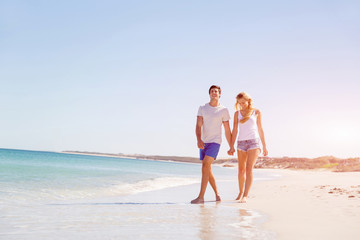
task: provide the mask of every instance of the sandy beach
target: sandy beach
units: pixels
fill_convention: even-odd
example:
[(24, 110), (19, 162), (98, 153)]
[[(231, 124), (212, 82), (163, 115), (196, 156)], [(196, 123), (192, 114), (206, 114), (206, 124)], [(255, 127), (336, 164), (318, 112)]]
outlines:
[[(260, 173), (265, 173), (270, 175), (281, 176), (275, 180), (254, 182), (249, 197), (248, 203), (244, 204), (239, 203), (233, 200), (236, 197), (238, 188), (236, 180), (225, 183), (218, 183), (220, 191), (222, 191), (223, 205), (229, 207), (234, 207), (240, 211), (249, 211), (258, 212), (262, 215), (268, 217), (262, 227), (266, 234), (267, 239), (347, 239), (360, 239), (360, 229), (358, 226), (360, 223), (360, 172), (331, 172), (330, 169), (306, 170), (271, 169), (255, 169), (254, 171)], [(152, 196), (143, 198), (152, 201), (157, 201), (162, 202), (165, 198), (169, 201), (173, 201), (175, 195), (178, 200), (185, 202), (190, 200), (197, 195), (199, 186), (195, 184), (180, 190), (183, 194), (177, 195), (178, 191), (177, 188), (163, 190), (156, 194), (164, 199)], [(209, 185), (206, 195), (207, 199), (213, 199), (212, 191)], [(214, 217), (212, 211), (207, 211), (205, 218)], [(215, 165), (221, 166), (224, 164), (216, 164)], [(233, 168), (237, 168), (236, 163)], [(257, 237), (262, 238), (257, 235), (252, 237)], [(169, 191), (173, 192), (169, 195)]]
[[(218, 183), (223, 199), (222, 206), (234, 207), (240, 211), (258, 212), (263, 216), (267, 216), (267, 219), (261, 227), (264, 231), (267, 239), (348, 239), (360, 239), (360, 233), (360, 193), (360, 172), (331, 172), (329, 168), (311, 170), (267, 169), (255, 169), (254, 172), (277, 176), (274, 180), (257, 181), (253, 183), (248, 202), (244, 205), (233, 200), (237, 194), (237, 183), (235, 178), (232, 182)], [(163, 198), (145, 195), (144, 200), (158, 202), (180, 200), (180, 202), (187, 202), (197, 195), (199, 186), (196, 184), (180, 190), (175, 189), (166, 189), (155, 194)], [(213, 199), (212, 191), (209, 185), (206, 195), (206, 199)], [(214, 217), (212, 211), (207, 211), (205, 218)], [(227, 163), (214, 164), (221, 167)], [(234, 163), (233, 167), (235, 171), (237, 167)], [(191, 158), (189, 162), (195, 162)], [(178, 195), (179, 191), (184, 193)], [(284, 164), (284, 159), (280, 162)], [(216, 206), (221, 208), (221, 204)], [(256, 227), (252, 223), (252, 228)], [(212, 204), (209, 202), (204, 205)]]
[(270, 219), (264, 225), (265, 228), (276, 232), (276, 239), (360, 239), (360, 172), (337, 173), (324, 171), (304, 171), (282, 170), (263, 170), (277, 173), (283, 177), (270, 181), (262, 181), (254, 183), (248, 203), (244, 204), (248, 209), (257, 210), (268, 215)]
[(263, 240), (284, 239), (348, 239), (360, 239), (360, 172), (336, 172), (315, 170), (254, 169), (254, 181), (247, 203), (240, 203), (234, 200), (238, 193), (237, 174), (237, 167), (229, 168), (214, 164), (213, 169), (223, 202), (215, 202), (215, 197), (210, 185), (206, 191), (204, 204), (190, 204), (191, 200), (197, 197), (200, 188), (201, 164), (129, 159), (118, 159), (92, 156), (18, 150), (2, 150), (1, 174), (3, 183), (0, 193), (0, 239), (22, 239), (26, 240), (43, 239), (158, 239), (185, 240), (200, 239), (204, 240), (231, 239)]

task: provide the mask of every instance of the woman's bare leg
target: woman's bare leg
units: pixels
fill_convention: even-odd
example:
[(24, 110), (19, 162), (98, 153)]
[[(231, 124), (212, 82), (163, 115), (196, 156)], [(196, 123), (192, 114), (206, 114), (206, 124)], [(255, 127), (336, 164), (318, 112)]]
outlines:
[(241, 200), (242, 203), (244, 203), (248, 200), (247, 199), (253, 180), (253, 168), (260, 153), (260, 149), (251, 149), (253, 150), (248, 150), (248, 155), (246, 167), (246, 173), (245, 188), (243, 197)]
[(246, 165), (248, 164), (246, 164), (248, 156), (247, 152), (241, 151), (242, 150), (237, 150), (238, 158), (238, 178), (239, 190), (239, 194), (236, 200), (240, 200), (241, 199), (244, 192), (245, 179)]

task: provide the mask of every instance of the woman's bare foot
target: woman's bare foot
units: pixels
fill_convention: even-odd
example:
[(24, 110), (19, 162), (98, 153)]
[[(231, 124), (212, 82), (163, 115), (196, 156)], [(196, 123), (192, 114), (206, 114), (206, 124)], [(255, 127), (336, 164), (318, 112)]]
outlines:
[(244, 196), (241, 200), (240, 203), (246, 203), (247, 201), (247, 197)]
[(217, 202), (221, 201), (221, 197), (218, 195), (216, 195), (216, 200)]
[(204, 199), (203, 198), (199, 198), (199, 197), (191, 201), (191, 204), (200, 204), (204, 203)]
[(244, 193), (239, 193), (239, 194), (236, 199), (236, 200), (240, 200), (243, 194)]

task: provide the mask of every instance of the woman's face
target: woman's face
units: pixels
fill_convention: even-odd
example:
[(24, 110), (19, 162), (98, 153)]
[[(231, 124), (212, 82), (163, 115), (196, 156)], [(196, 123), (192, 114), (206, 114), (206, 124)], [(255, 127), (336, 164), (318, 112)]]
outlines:
[(240, 106), (241, 110), (243, 110), (248, 109), (249, 105), (248, 101), (243, 98), (241, 98), (237, 100)]

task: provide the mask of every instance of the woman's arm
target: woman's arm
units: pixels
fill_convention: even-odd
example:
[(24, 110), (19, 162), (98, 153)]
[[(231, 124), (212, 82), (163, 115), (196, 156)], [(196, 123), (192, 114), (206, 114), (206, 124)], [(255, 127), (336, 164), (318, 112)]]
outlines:
[(259, 134), (263, 147), (263, 155), (266, 156), (268, 155), (268, 152), (266, 146), (264, 131), (262, 125), (262, 116), (260, 110), (257, 110), (257, 125)]

